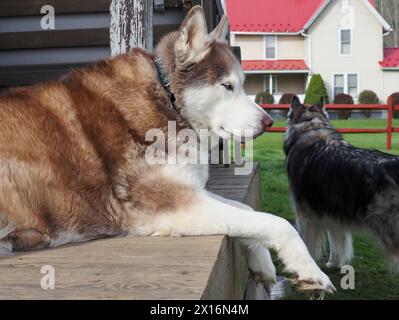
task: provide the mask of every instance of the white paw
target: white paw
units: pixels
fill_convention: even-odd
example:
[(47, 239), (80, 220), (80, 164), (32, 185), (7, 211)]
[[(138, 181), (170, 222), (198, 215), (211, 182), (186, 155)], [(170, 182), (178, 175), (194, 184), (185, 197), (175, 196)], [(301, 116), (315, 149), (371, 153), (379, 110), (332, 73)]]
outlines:
[(319, 269), (316, 269), (309, 273), (307, 272), (298, 275), (297, 279), (293, 280), (293, 282), (299, 291), (319, 291), (323, 292), (332, 293), (336, 290), (334, 286), (330, 280), (328, 276)]

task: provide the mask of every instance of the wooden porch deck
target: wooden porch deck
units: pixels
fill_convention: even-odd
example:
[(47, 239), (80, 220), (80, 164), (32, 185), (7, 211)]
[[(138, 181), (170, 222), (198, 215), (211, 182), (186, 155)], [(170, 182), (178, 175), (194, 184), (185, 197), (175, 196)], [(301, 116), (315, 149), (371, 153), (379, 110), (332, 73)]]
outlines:
[[(248, 277), (246, 265), (242, 255), (234, 240), (221, 236), (207, 237), (162, 238), (152, 237), (118, 238), (99, 240), (83, 244), (42, 251), (30, 252), (0, 259), (0, 299), (243, 299)], [(256, 209), (260, 207), (260, 189), (259, 164), (255, 164), (252, 174), (245, 176), (235, 176), (233, 167), (216, 166), (212, 168), (208, 189), (227, 198), (247, 203)], [(55, 275), (55, 288), (47, 290), (41, 289), (41, 280), (44, 275), (40, 271), (45, 264), (54, 267)]]

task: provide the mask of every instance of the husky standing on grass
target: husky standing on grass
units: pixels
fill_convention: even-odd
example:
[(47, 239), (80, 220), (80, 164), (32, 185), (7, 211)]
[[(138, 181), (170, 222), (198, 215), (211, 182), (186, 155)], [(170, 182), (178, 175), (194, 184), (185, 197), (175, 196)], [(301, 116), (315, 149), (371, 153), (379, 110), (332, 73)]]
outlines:
[(323, 100), (317, 105), (309, 106), (302, 105), (297, 97), (294, 96), (288, 116), (288, 128), (285, 139), (286, 163), (292, 196), (296, 210), (299, 231), (313, 257), (317, 259), (321, 257), (324, 232), (328, 231), (330, 257), (326, 267), (338, 268), (350, 262), (353, 254), (351, 230), (365, 227), (373, 231), (384, 247), (398, 263), (399, 261), (399, 157), (373, 150), (357, 148), (344, 141), (341, 135), (330, 124)]
[(119, 235), (183, 236), (224, 234), (240, 238), (251, 271), (258, 281), (273, 282), (277, 277), (268, 249), (275, 249), (301, 290), (330, 291), (334, 288), (329, 279), (317, 266), (297, 232), (286, 220), (273, 215), (254, 211), (246, 206), (209, 193), (204, 189), (208, 176), (208, 166), (187, 164), (149, 164), (145, 157), (147, 148), (146, 133), (155, 128), (166, 134), (169, 122), (176, 122), (177, 131), (206, 129), (218, 137), (227, 138), (236, 130), (252, 130), (251, 138), (263, 133), (273, 124), (270, 116), (246, 96), (243, 89), (244, 76), (240, 65), (225, 42), (228, 29), (226, 16), (211, 34), (207, 34), (204, 13), (200, 7), (194, 7), (188, 14), (178, 31), (165, 36), (156, 49), (155, 55), (140, 49), (71, 73), (59, 80), (27, 88), (11, 89), (0, 98), (0, 248), (16, 251), (59, 246), (63, 244)]

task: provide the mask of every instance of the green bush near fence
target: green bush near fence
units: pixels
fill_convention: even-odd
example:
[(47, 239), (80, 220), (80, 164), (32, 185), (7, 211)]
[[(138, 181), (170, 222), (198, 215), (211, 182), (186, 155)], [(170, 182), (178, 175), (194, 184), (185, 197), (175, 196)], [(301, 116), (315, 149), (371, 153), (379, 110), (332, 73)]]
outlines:
[[(393, 99), (393, 105), (399, 105), (399, 92), (396, 92), (391, 95)], [(393, 116), (395, 119), (399, 119), (399, 110), (393, 112)]]
[[(379, 103), (379, 99), (376, 93), (370, 90), (365, 90), (360, 93), (358, 98), (359, 104), (377, 104)], [(363, 110), (364, 115), (368, 118), (370, 117), (371, 111), (372, 110)]]
[(359, 104), (377, 104), (379, 103), (379, 99), (376, 93), (370, 90), (365, 90), (360, 93), (358, 98), (359, 102)]
[(262, 91), (258, 93), (255, 98), (255, 102), (258, 104), (273, 104), (274, 102), (274, 96), (269, 93), (265, 91)]
[(329, 103), (329, 99), (325, 85), (323, 80), (320, 74), (314, 74), (311, 79), (307, 90), (304, 102), (306, 104), (317, 104), (323, 96), (326, 103)]

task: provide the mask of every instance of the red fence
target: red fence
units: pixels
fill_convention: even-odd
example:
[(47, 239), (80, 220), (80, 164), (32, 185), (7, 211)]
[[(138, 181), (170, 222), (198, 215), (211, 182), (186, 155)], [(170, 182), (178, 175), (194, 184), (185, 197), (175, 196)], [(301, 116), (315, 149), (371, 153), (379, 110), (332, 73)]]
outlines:
[[(387, 142), (386, 146), (389, 151), (392, 147), (392, 132), (399, 132), (399, 128), (393, 127), (392, 119), (393, 119), (393, 110), (399, 110), (399, 105), (393, 106), (392, 99), (393, 98), (389, 98), (388, 104), (365, 104), (351, 105), (331, 104), (327, 104), (326, 107), (327, 110), (340, 110), (344, 109), (355, 110), (386, 110), (388, 114), (387, 119), (387, 127), (383, 129), (356, 128), (342, 128), (336, 129), (342, 133), (387, 133)], [(290, 106), (287, 104), (262, 104), (261, 107), (266, 110), (279, 109), (289, 109)], [(268, 132), (286, 132), (286, 127), (272, 127)]]

